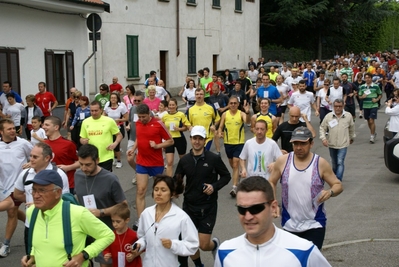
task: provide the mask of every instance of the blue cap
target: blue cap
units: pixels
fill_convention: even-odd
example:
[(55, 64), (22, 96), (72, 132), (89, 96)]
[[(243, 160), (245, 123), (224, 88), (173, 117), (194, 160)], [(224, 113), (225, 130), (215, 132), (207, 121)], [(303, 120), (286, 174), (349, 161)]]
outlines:
[(34, 179), (30, 180), (25, 182), (25, 185), (28, 185), (33, 183), (41, 185), (48, 185), (53, 184), (60, 187), (61, 188), (63, 188), (63, 182), (61, 176), (56, 172), (58, 171), (50, 170), (43, 170), (41, 171), (35, 175)]

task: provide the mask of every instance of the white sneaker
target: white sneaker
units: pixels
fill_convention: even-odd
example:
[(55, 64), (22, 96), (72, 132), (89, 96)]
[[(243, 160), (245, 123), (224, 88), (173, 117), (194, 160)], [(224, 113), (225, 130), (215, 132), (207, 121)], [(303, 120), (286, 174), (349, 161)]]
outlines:
[(122, 167), (122, 164), (119, 160), (116, 164), (116, 168), (118, 168), (118, 169)]
[(370, 143), (374, 144), (375, 142), (375, 135), (372, 135), (370, 138)]
[(137, 180), (135, 175), (132, 179), (132, 184), (135, 185), (137, 184)]
[(217, 251), (220, 245), (220, 241), (219, 238), (215, 237), (213, 237), (212, 240), (215, 244), (215, 248), (211, 251), (213, 258), (215, 259)]
[(117, 159), (115, 157), (113, 161), (113, 166), (116, 166), (117, 164)]
[(0, 253), (0, 257), (3, 258), (7, 257), (10, 253), (10, 246), (8, 245), (1, 244)]

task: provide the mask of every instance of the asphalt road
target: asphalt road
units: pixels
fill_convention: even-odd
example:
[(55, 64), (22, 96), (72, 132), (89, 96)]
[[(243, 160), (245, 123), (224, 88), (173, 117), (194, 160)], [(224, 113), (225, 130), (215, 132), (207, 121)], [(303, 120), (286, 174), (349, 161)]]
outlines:
[[(399, 219), (398, 195), (399, 183), (399, 176), (386, 169), (383, 156), (383, 128), (387, 118), (382, 108), (378, 113), (377, 128), (378, 135), (375, 144), (369, 144), (369, 132), (366, 120), (356, 119), (356, 131), (357, 137), (348, 150), (345, 165), (345, 172), (343, 180), (344, 193), (326, 202), (326, 207), (328, 219), (326, 236), (322, 252), (331, 264), (338, 267), (390, 266), (399, 266), (399, 223), (395, 220)], [(218, 218), (214, 232), (222, 241), (243, 234), (234, 205), (236, 201), (229, 196), (230, 185), (222, 189), (219, 193), (219, 203)], [(20, 222), (11, 242), (11, 254), (6, 258), (0, 258), (0, 267), (11, 266), (9, 267), (20, 266), (20, 260), (24, 253), (23, 236), (23, 223)], [(132, 222), (136, 218), (134, 209), (135, 187), (131, 184), (132, 172), (126, 161), (126, 157), (122, 157), (124, 165), (121, 169), (115, 170), (125, 191), (127, 198), (132, 209)], [(312, 151), (329, 160), (328, 149), (322, 146), (320, 140), (316, 139)], [(0, 242), (3, 238), (7, 218), (6, 213), (2, 212), (0, 216)], [(213, 266), (213, 260), (210, 252), (200, 254), (205, 266)], [(318, 133), (318, 118), (313, 117), (312, 124)], [(147, 206), (154, 204), (148, 189), (147, 200)], [(222, 148), (222, 155), (224, 162), (228, 165), (227, 158)], [(253, 137), (251, 133), (246, 129), (247, 138)], [(122, 147), (126, 147), (127, 140), (124, 140)], [(278, 218), (274, 222), (280, 227)], [(194, 266), (190, 260), (190, 266)]]

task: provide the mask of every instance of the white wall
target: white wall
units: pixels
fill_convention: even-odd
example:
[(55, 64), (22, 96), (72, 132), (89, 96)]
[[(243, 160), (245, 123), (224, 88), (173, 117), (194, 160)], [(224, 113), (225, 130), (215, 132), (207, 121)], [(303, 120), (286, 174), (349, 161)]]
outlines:
[[(254, 3), (242, 1), (242, 13), (234, 12), (234, 0), (221, 0), (221, 9), (212, 9), (212, 0), (198, 0), (195, 7), (187, 5), (185, 0), (179, 0), (180, 22), (180, 55), (177, 57), (176, 24), (176, 0), (165, 2), (154, 0), (109, 0), (111, 8), (111, 13), (101, 13), (103, 24), (101, 32), (102, 37), (99, 54), (99, 83), (111, 83), (112, 76), (118, 76), (120, 83), (124, 86), (131, 83), (141, 85), (144, 81), (144, 75), (152, 70), (159, 71), (159, 50), (168, 51), (167, 64), (167, 74), (168, 88), (181, 87), (187, 74), (187, 37), (197, 37), (197, 70), (204, 67), (208, 67), (212, 70), (213, 55), (218, 55), (217, 69), (234, 68), (245, 68), (250, 55), (257, 60), (259, 53), (259, 0)], [(126, 45), (126, 35), (139, 35), (139, 64), (140, 80), (127, 80)]]
[(0, 4), (0, 46), (5, 47), (15, 47), (19, 48), (20, 77), (21, 87), (21, 94), (23, 98), (28, 94), (34, 94), (38, 92), (37, 86), (38, 82), (46, 80), (45, 71), (45, 60), (44, 53), (45, 49), (50, 49), (54, 50), (61, 49), (60, 53), (65, 53), (65, 50), (70, 50), (74, 52), (75, 74), (75, 79), (76, 87), (80, 89), (83, 87), (82, 65), (88, 55), (88, 37), (85, 19), (76, 15), (65, 15), (46, 12), (13, 5)]

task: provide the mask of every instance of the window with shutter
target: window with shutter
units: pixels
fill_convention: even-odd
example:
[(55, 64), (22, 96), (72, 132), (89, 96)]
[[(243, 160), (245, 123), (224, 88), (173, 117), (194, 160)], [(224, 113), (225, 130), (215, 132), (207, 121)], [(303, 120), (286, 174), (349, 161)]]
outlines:
[(128, 78), (135, 78), (139, 77), (139, 55), (138, 40), (138, 36), (127, 35), (127, 73)]
[(196, 74), (196, 37), (188, 37), (188, 74)]
[(18, 49), (11, 49), (3, 48), (1, 49), (0, 50), (0, 82), (9, 81), (12, 85), (12, 89), (16, 92), (21, 95), (20, 81), (19, 58), (19, 53)]

